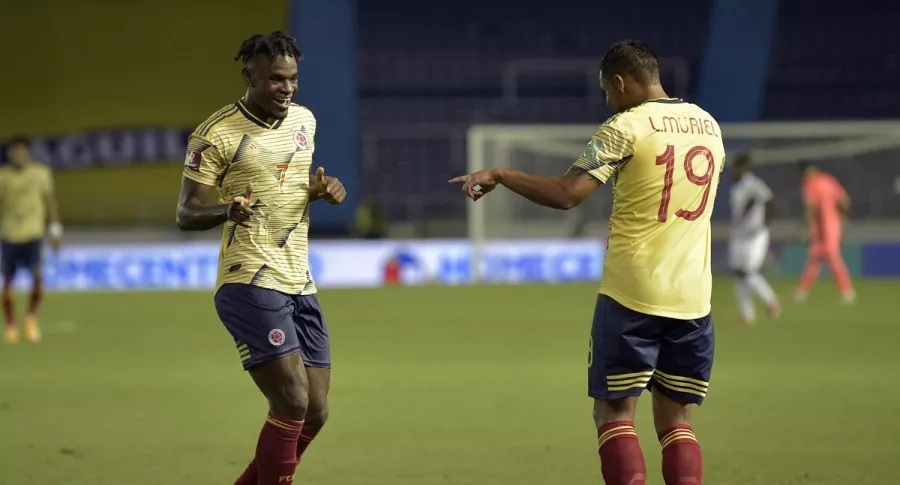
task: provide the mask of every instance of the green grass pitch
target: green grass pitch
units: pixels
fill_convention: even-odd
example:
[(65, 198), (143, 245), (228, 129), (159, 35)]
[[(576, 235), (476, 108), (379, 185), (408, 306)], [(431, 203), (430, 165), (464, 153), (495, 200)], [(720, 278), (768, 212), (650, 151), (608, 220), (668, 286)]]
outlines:
[[(321, 291), (332, 335), (334, 360), (331, 422), (304, 458), (294, 483), (325, 485), (514, 485), (597, 484), (601, 481), (589, 400), (586, 395), (587, 346), (595, 292), (594, 286), (438, 287)], [(266, 405), (240, 367), (233, 343), (215, 316), (210, 293), (49, 294), (44, 311), (45, 339), (41, 344), (0, 345), (0, 484), (230, 484), (251, 457)], [(695, 427), (705, 453), (705, 482), (713, 485), (872, 484), (896, 483), (900, 474), (900, 320), (896, 312), (900, 281), (858, 281), (859, 303), (851, 307), (838, 305), (832, 283), (821, 282), (805, 306), (786, 304), (782, 320), (748, 329), (735, 324), (731, 282), (720, 278), (715, 287), (714, 310), (717, 332), (716, 362), (708, 399), (695, 415)], [(659, 453), (649, 414), (647, 393), (637, 421), (652, 484), (659, 484)], [(777, 282), (782, 297), (790, 296), (791, 282)]]

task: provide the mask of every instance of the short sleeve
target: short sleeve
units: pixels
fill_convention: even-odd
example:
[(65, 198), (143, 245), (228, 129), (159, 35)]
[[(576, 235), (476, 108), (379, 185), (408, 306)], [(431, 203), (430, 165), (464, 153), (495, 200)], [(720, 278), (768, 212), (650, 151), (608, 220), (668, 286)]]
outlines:
[(831, 177), (832, 186), (832, 190), (836, 200), (843, 200), (846, 196), (846, 191), (842, 184), (835, 178)]
[(42, 183), (43, 189), (45, 193), (49, 195), (54, 193), (54, 187), (52, 171), (48, 168), (45, 168), (43, 172)]
[(193, 134), (189, 138), (183, 173), (184, 177), (205, 185), (214, 186), (218, 178), (224, 170), (226, 165), (221, 149), (208, 139), (199, 135)]
[(574, 163), (572, 167), (584, 170), (596, 178), (603, 184), (634, 155), (634, 137), (614, 122), (618, 119), (614, 117), (599, 127), (583, 153)]

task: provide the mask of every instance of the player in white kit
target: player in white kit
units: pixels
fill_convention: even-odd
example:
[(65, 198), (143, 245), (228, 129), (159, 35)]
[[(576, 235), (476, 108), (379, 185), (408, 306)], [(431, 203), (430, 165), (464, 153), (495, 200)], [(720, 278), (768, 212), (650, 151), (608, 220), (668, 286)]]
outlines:
[(780, 303), (772, 288), (759, 271), (768, 253), (770, 237), (766, 219), (772, 213), (774, 197), (772, 192), (765, 182), (750, 171), (750, 157), (746, 154), (741, 154), (732, 167), (734, 183), (731, 190), (732, 226), (729, 253), (730, 266), (737, 278), (736, 289), (741, 321), (746, 324), (752, 324), (756, 321), (753, 297), (758, 296), (766, 305), (770, 317), (777, 318), (780, 313)]

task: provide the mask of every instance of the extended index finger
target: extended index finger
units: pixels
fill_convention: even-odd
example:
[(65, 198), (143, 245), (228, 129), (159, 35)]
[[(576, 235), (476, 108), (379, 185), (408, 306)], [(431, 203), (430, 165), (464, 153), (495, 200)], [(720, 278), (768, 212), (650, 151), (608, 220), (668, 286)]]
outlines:
[(466, 182), (469, 178), (471, 176), (467, 175), (463, 175), (451, 179), (450, 178), (449, 183), (462, 183)]

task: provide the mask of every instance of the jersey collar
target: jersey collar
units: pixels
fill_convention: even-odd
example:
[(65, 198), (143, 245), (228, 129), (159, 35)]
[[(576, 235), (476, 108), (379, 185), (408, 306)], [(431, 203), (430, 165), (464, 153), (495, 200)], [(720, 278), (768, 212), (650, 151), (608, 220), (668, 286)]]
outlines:
[(248, 120), (261, 127), (267, 129), (276, 129), (283, 123), (283, 119), (276, 120), (273, 124), (268, 124), (263, 121), (251, 113), (243, 104), (241, 100), (239, 100), (234, 104), (238, 109)]
[(653, 103), (674, 104), (681, 104), (686, 102), (680, 98), (658, 98), (656, 99), (652, 99), (645, 101), (648, 103)]

